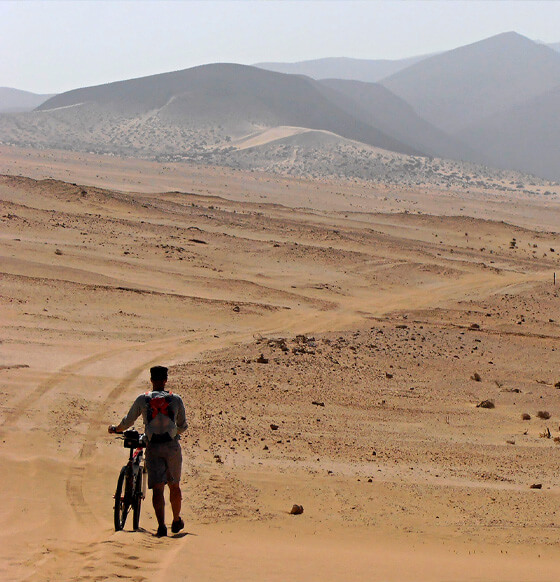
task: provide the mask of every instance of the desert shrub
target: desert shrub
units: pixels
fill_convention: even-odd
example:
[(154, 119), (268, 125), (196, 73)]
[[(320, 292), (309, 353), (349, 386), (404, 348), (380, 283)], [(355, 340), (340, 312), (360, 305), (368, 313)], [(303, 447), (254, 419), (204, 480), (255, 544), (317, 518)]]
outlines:
[(550, 419), (551, 415), (548, 411), (538, 411), (537, 413), (537, 417), (543, 419)]
[(531, 420), (531, 415), (527, 413), (523, 413), (521, 416), (522, 420), (527, 421), (527, 420)]

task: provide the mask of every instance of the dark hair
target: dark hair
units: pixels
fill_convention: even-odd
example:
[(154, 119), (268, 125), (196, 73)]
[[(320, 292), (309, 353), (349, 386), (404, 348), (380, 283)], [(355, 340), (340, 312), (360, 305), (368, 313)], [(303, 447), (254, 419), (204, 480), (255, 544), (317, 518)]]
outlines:
[(152, 380), (167, 380), (168, 374), (168, 368), (163, 366), (155, 366), (150, 368), (150, 376)]

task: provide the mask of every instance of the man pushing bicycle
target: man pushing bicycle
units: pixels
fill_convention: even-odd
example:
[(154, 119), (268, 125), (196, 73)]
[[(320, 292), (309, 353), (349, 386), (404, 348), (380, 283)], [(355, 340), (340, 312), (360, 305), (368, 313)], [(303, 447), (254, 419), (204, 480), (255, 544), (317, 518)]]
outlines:
[(136, 419), (142, 414), (147, 442), (146, 453), (146, 464), (148, 475), (148, 487), (152, 489), (152, 501), (158, 523), (157, 537), (167, 536), (167, 528), (165, 524), (165, 503), (164, 492), (165, 484), (169, 485), (171, 506), (173, 514), (172, 532), (177, 533), (184, 528), (184, 523), (180, 515), (182, 497), (180, 485), (182, 462), (182, 454), (178, 436), (187, 429), (188, 425), (186, 420), (184, 404), (180, 396), (173, 394), (165, 389), (169, 370), (162, 366), (155, 366), (150, 369), (150, 374), (153, 390), (137, 397), (127, 414), (118, 425), (110, 425), (107, 431), (111, 434), (122, 432), (133, 425)]

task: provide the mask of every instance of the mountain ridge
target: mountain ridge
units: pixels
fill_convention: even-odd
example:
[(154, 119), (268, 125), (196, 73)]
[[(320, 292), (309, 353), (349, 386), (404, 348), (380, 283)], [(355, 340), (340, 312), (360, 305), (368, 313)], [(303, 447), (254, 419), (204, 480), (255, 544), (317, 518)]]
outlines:
[(448, 133), (454, 134), (486, 117), (493, 115), (547, 91), (560, 83), (560, 55), (548, 47), (536, 43), (514, 32), (505, 33), (428, 58), (382, 81), (383, 85), (411, 105), (421, 117)]
[(41, 105), (36, 111), (42, 112), (72, 106), (96, 106), (117, 115), (141, 116), (154, 112), (161, 122), (184, 127), (221, 126), (234, 137), (266, 127), (281, 125), (327, 130), (342, 136), (374, 146), (410, 154), (422, 153), (358, 119), (349, 112), (330, 102), (317, 82), (306, 77), (272, 72), (244, 65), (219, 63), (178, 71), (71, 91), (54, 97)]
[[(54, 96), (39, 105), (35, 111), (0, 115), (0, 142), (33, 147), (65, 149), (150, 158), (239, 164), (241, 150), (251, 150), (251, 155), (262, 167), (267, 161), (254, 148), (266, 149), (278, 164), (283, 152), (291, 159), (297, 158), (299, 147), (305, 158), (305, 172), (312, 174), (311, 156), (323, 157), (322, 171), (328, 168), (328, 158), (319, 151), (323, 146), (333, 152), (341, 169), (369, 176), (349, 156), (367, 164), (374, 154), (368, 147), (406, 155), (459, 160), (536, 173), (549, 179), (560, 179), (560, 162), (551, 152), (560, 151), (560, 132), (550, 132), (560, 108), (554, 89), (560, 85), (560, 53), (515, 33), (505, 33), (444, 53), (426, 57), (377, 84), (338, 78), (317, 80), (307, 76), (279, 73), (248, 65), (217, 63), (76, 89)], [(545, 140), (539, 146), (539, 132), (547, 132)], [(363, 153), (358, 144), (367, 146)]]
[(360, 80), (366, 82), (376, 82), (413, 64), (425, 58), (430, 55), (422, 55), (399, 59), (358, 59), (346, 57), (331, 57), (288, 63), (263, 62), (254, 64), (255, 67), (288, 74), (298, 74), (305, 75), (317, 80), (335, 78), (347, 80)]
[(31, 111), (53, 96), (52, 94), (39, 94), (10, 87), (0, 87), (0, 113), (17, 113)]

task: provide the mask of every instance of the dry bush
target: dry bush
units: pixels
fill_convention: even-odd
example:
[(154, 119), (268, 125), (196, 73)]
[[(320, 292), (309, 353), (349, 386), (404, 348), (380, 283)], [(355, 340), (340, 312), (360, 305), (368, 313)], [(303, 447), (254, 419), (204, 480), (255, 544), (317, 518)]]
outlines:
[(550, 419), (551, 415), (548, 411), (538, 411), (537, 413), (537, 417), (543, 419)]
[(531, 420), (531, 415), (528, 413), (523, 413), (521, 416), (522, 420), (528, 421), (526, 420)]

